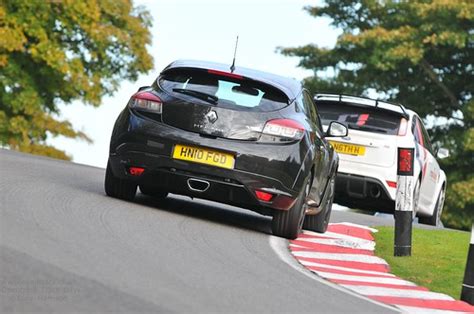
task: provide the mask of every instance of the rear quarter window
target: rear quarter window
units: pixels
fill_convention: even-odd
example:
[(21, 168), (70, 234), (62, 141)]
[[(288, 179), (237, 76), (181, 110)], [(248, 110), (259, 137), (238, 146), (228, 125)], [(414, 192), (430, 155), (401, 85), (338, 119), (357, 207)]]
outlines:
[(209, 101), (206, 103), (214, 105), (241, 111), (251, 111), (264, 112), (278, 110), (283, 108), (288, 105), (289, 101), (288, 97), (282, 91), (277, 88), (264, 83), (252, 80), (224, 76), (208, 72), (204, 70), (182, 69), (174, 69), (168, 71), (160, 76), (158, 80), (159, 86), (165, 91), (179, 97), (183, 97), (197, 103), (202, 103), (202, 98), (182, 90), (195, 91), (212, 96), (213, 102)]
[(323, 125), (327, 126), (332, 121), (337, 121), (346, 124), (349, 129), (353, 129), (370, 132), (391, 135), (397, 135), (399, 130), (401, 119), (399, 115), (369, 107), (362, 107), (343, 103), (326, 101), (318, 101), (316, 105), (318, 109)]

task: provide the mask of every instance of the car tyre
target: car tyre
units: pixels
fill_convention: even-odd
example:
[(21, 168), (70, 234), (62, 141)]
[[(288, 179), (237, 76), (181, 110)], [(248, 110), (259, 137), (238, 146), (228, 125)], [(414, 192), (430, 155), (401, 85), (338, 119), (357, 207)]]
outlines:
[(108, 162), (106, 170), (104, 185), (105, 191), (108, 196), (125, 200), (129, 201), (133, 200), (136, 194), (137, 184), (128, 180), (115, 177), (111, 169), (110, 162)]
[(168, 194), (169, 193), (165, 191), (158, 188), (156, 188), (152, 186), (140, 184), (139, 187), (141, 193), (145, 195), (160, 199), (166, 198)]
[(325, 233), (328, 227), (331, 214), (332, 210), (332, 206), (334, 198), (335, 184), (335, 180), (333, 176), (329, 184), (329, 188), (328, 195), (326, 199), (326, 204), (323, 205), (324, 207), (318, 214), (314, 215), (306, 215), (304, 220), (303, 229), (314, 231), (320, 233)]
[(274, 235), (282, 237), (289, 239), (295, 239), (301, 233), (305, 216), (306, 208), (306, 198), (309, 192), (310, 184), (310, 180), (308, 179), (304, 189), (300, 194), (297, 199), (294, 205), (287, 211), (275, 211), (272, 221), (272, 231)]
[(419, 221), (420, 223), (434, 226), (441, 226), (441, 217), (444, 204), (445, 194), (445, 193), (444, 189), (442, 189), (439, 194), (437, 200), (434, 211), (432, 216), (428, 217), (419, 217)]

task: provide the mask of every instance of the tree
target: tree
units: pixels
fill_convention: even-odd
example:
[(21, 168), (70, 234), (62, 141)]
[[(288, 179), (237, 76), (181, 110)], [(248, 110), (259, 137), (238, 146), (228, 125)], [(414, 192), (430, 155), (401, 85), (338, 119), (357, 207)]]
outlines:
[(71, 159), (64, 152), (46, 144), (47, 137), (62, 135), (67, 137), (89, 140), (85, 133), (74, 130), (70, 122), (58, 120), (60, 102), (67, 104), (76, 99), (94, 106), (99, 106), (102, 96), (113, 94), (122, 79), (136, 80), (139, 73), (145, 72), (153, 67), (153, 61), (145, 47), (152, 41), (149, 29), (151, 22), (150, 14), (142, 7), (133, 7), (131, 0), (0, 0), (0, 145), (21, 151), (64, 159)]
[(326, 0), (322, 6), (304, 8), (314, 17), (329, 17), (332, 25), (343, 30), (334, 48), (320, 47), (314, 44), (293, 48), (278, 48), (282, 54), (300, 58), (300, 66), (314, 71), (314, 76), (305, 79), (306, 86), (313, 92), (327, 92), (366, 95), (378, 94), (380, 98), (401, 103), (419, 113), (431, 127), (430, 132), (436, 145), (450, 148), (451, 157), (441, 162), (448, 176), (448, 190), (443, 222), (452, 227), (469, 229), (474, 218), (474, 131), (473, 127), (474, 115), (474, 2), (469, 0), (417, 0), (410, 1), (340, 0)]

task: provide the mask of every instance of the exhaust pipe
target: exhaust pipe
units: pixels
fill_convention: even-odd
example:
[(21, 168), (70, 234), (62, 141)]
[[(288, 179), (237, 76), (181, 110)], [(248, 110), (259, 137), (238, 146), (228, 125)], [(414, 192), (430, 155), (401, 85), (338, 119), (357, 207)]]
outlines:
[(191, 178), (187, 180), (187, 183), (188, 187), (191, 191), (198, 192), (202, 192), (200, 193), (207, 191), (210, 185), (211, 184), (207, 181), (193, 178)]
[(374, 185), (375, 186), (372, 186), (369, 190), (369, 195), (373, 198), (379, 198), (381, 194), (380, 188), (379, 187)]

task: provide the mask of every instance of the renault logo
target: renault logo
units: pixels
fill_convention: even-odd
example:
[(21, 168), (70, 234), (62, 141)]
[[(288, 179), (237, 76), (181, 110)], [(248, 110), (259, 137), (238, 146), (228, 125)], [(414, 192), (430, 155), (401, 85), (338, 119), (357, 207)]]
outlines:
[(209, 111), (206, 115), (207, 120), (211, 123), (214, 123), (218, 118), (217, 114), (214, 110), (210, 110), (212, 111)]

